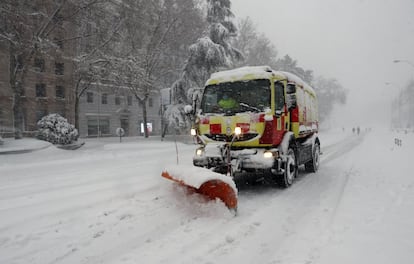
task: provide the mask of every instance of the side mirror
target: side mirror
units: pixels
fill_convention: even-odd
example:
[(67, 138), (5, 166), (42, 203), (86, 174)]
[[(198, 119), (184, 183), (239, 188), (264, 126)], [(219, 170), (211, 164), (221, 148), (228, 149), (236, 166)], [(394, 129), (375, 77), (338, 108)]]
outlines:
[(184, 112), (187, 114), (193, 114), (193, 107), (190, 105), (185, 105), (184, 108)]
[(288, 83), (286, 89), (286, 93), (289, 94), (295, 94), (296, 92), (296, 85), (293, 83)]
[(296, 94), (287, 94), (287, 98), (286, 99), (288, 100), (286, 100), (288, 111), (290, 111), (295, 108), (297, 107), (297, 101)]
[(288, 110), (289, 111), (297, 107), (296, 89), (296, 87), (295, 83), (288, 83), (286, 87), (286, 102)]

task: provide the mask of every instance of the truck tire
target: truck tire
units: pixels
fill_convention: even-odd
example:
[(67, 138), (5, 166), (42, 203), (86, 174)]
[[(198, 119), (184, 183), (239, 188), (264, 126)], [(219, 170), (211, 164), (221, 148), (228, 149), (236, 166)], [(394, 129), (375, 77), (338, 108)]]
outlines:
[(308, 172), (315, 172), (317, 171), (319, 167), (319, 163), (320, 147), (318, 143), (315, 143), (315, 145), (312, 154), (312, 160), (309, 161), (305, 163), (305, 170)]
[(287, 153), (286, 152), (287, 158), (287, 159), (284, 165), (284, 173), (278, 177), (278, 183), (282, 188), (286, 188), (292, 185), (292, 184), (298, 173), (296, 156), (295, 152), (293, 148), (289, 147)]

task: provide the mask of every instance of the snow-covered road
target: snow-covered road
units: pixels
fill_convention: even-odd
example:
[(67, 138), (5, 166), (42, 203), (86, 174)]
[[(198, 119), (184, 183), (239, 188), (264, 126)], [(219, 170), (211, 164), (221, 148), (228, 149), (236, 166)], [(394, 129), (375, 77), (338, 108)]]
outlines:
[[(163, 168), (176, 163), (176, 147), (172, 141), (138, 140), (120, 143), (110, 139), (91, 140), (83, 147), (75, 151), (64, 151), (53, 147), (31, 153), (0, 156), (0, 263), (298, 263), (414, 263), (414, 180), (410, 164), (414, 151), (414, 135), (396, 135), (403, 139), (403, 147), (394, 145), (395, 134), (375, 131), (358, 136), (341, 132), (321, 133), (322, 151), (320, 171), (312, 174), (301, 173), (293, 186), (286, 190), (259, 185), (239, 190), (238, 216), (234, 217), (220, 202), (203, 203), (197, 195), (187, 195), (183, 188), (159, 176)], [(195, 145), (178, 143), (180, 164), (190, 164)]]

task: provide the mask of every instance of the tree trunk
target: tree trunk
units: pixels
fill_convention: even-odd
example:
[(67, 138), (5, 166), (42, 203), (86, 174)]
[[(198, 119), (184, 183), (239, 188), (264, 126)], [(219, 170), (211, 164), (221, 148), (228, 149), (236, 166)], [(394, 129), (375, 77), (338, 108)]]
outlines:
[(149, 134), (148, 136), (147, 118), (147, 111), (146, 102), (147, 100), (146, 99), (142, 101), (143, 118), (144, 126), (144, 134), (145, 138), (148, 138)]
[(23, 111), (22, 106), (21, 97), (23, 90), (23, 82), (26, 70), (25, 69), (24, 64), (22, 65), (18, 58), (16, 54), (16, 49), (11, 45), (9, 50), (10, 52), (10, 86), (12, 90), (13, 96), (13, 117), (14, 135), (15, 139), (21, 139), (23, 136)]
[[(13, 103), (14, 133), (14, 138), (17, 139), (22, 139), (23, 135), (23, 111), (21, 101), (21, 88), (12, 87), (13, 91)], [(22, 86), (18, 84), (17, 84), (16, 86)]]
[(13, 114), (15, 135), (15, 139), (21, 139), (23, 136), (23, 124), (24, 120), (22, 103), (21, 96), (23, 95), (25, 78), (27, 73), (28, 67), (35, 53), (34, 48), (26, 52), (22, 52), (18, 53), (18, 49), (11, 44), (9, 49), (10, 53), (10, 84), (13, 94)]
[(80, 98), (76, 95), (75, 96), (75, 128), (79, 131), (77, 132), (81, 131), (79, 129), (79, 102)]

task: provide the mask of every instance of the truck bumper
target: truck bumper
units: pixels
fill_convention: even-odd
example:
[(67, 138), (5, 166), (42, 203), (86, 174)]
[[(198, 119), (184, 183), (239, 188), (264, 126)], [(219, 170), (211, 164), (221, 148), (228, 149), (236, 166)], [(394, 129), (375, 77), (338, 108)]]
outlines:
[[(283, 174), (282, 159), (279, 155), (278, 149), (266, 150), (268, 149), (255, 148), (257, 149), (232, 150), (230, 153), (233, 172), (237, 172), (261, 170), (270, 170), (274, 174)], [(196, 150), (196, 154), (193, 158), (193, 164), (196, 166), (210, 168), (226, 168), (228, 165), (228, 157), (226, 152), (218, 146), (212, 148), (202, 147)], [(265, 157), (265, 152), (270, 152), (275, 154), (269, 157)]]

